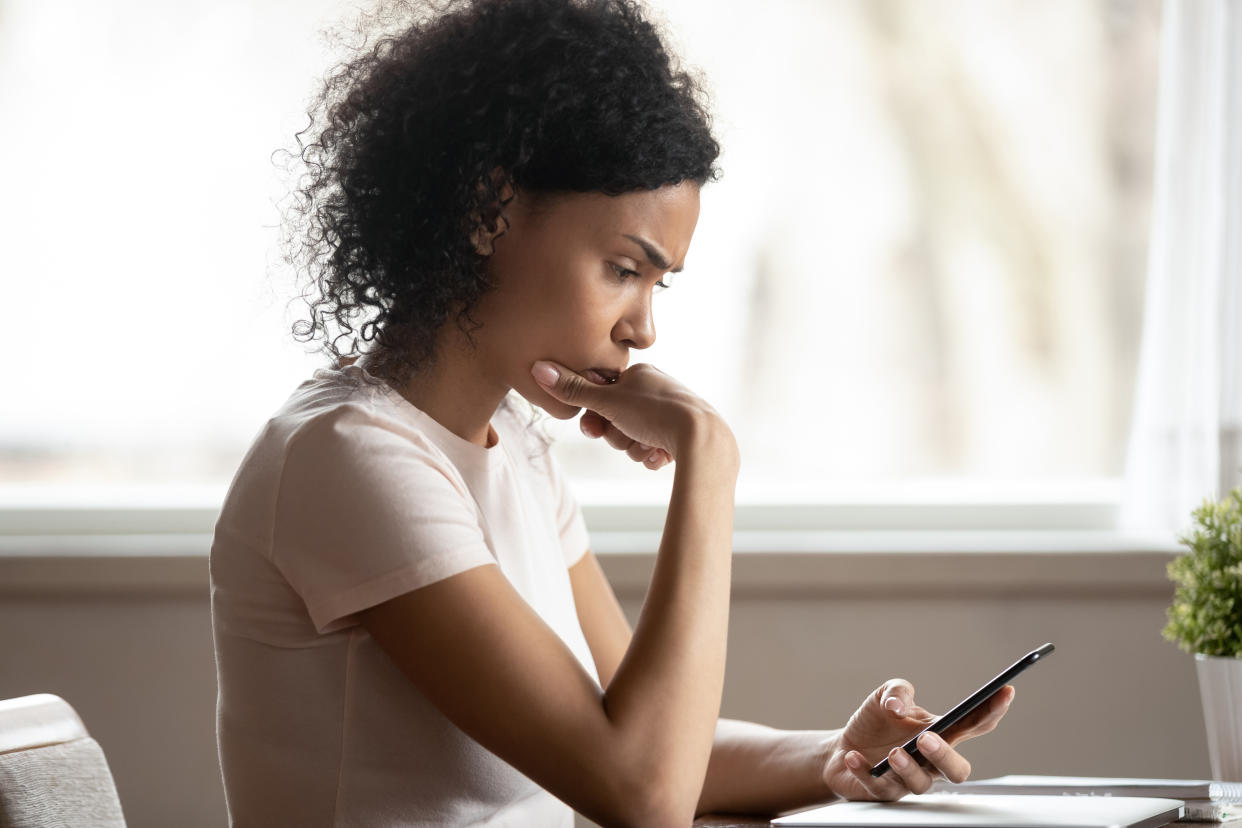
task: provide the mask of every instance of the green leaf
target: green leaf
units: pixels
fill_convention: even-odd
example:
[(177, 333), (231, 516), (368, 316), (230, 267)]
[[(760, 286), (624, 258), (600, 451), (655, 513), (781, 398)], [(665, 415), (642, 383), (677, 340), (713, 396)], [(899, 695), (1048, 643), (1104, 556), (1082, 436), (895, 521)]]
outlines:
[(1169, 579), (1175, 584), (1174, 597), (1162, 635), (1186, 651), (1215, 656), (1242, 657), (1242, 487), (1233, 490), (1218, 502), (1207, 500), (1192, 512), (1194, 524), (1177, 539), (1188, 550), (1169, 563), (1167, 570)]

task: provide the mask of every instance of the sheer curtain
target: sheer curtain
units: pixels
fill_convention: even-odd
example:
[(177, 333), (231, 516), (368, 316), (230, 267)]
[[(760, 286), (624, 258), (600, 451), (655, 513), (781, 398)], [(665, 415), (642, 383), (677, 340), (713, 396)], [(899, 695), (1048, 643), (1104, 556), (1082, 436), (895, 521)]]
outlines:
[(1188, 523), (1190, 511), (1208, 496), (1219, 496), (1239, 483), (1242, 464), (1242, 0), (1165, 0), (1162, 36), (1155, 190), (1143, 336), (1120, 519), (1121, 529), (1166, 532), (1178, 531)]

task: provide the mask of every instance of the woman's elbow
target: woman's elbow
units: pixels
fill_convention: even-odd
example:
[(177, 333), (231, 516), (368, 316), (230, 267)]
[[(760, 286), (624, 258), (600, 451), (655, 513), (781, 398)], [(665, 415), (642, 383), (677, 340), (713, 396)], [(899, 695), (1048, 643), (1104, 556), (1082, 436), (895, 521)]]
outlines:
[(637, 779), (623, 791), (619, 791), (615, 804), (615, 818), (606, 820), (601, 824), (609, 828), (687, 828), (693, 823), (700, 791), (685, 790), (686, 786), (674, 784), (666, 778), (657, 778), (657, 774), (639, 774)]

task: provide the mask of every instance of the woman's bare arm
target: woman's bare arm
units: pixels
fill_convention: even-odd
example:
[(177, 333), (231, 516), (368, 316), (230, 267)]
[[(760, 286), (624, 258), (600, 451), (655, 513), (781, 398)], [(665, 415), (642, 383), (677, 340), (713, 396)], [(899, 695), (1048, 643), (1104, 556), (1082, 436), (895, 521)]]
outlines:
[[(684, 826), (692, 820), (708, 765), (722, 691), (727, 631), (733, 497), (739, 460), (732, 435), (714, 413), (685, 405), (665, 422), (668, 435), (646, 432), (647, 441), (670, 451), (676, 461), (673, 489), (659, 555), (646, 602), (631, 641), (602, 693), (557, 635), (533, 612), (494, 565), (479, 567), (396, 598), (362, 613), (362, 624), (431, 702), (464, 731), (578, 811), (605, 825)], [(673, 396), (683, 392), (657, 371), (635, 387), (637, 393)], [(624, 417), (625, 401), (614, 408)]]
[[(722, 719), (716, 723), (711, 756), (695, 813), (746, 813), (769, 814), (830, 800), (834, 797), (824, 781), (822, 771), (831, 752), (835, 731), (784, 731), (746, 722)], [(600, 679), (605, 688), (626, 653), (632, 632), (613, 591), (594, 554), (589, 551), (569, 572), (579, 619), (593, 656)]]

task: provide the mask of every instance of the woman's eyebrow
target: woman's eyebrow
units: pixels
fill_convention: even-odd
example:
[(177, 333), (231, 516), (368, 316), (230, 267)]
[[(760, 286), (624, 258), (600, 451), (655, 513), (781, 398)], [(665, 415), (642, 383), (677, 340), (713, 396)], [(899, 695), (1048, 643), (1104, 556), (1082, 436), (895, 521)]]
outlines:
[(660, 269), (674, 273), (678, 273), (682, 271), (684, 267), (680, 267), (670, 270), (671, 264), (668, 256), (652, 243), (640, 237), (626, 234), (623, 237), (633, 242), (642, 248), (651, 264)]

